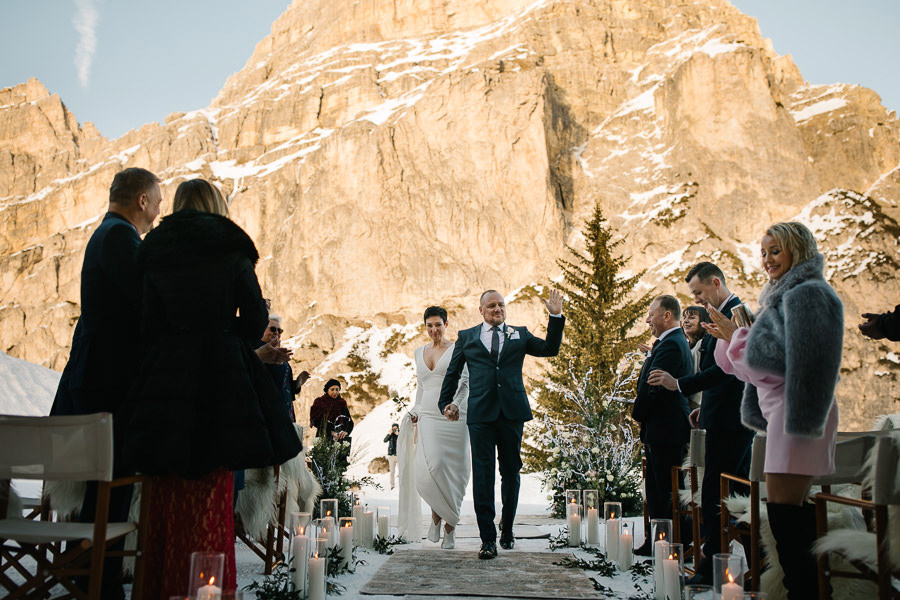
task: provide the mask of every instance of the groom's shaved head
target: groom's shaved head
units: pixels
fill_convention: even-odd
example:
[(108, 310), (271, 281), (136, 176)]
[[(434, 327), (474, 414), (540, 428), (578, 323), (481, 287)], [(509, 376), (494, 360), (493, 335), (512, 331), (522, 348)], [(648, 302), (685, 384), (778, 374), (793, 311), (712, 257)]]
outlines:
[(489, 290), (486, 290), (481, 294), (479, 303), (480, 305), (484, 303), (485, 296), (489, 294), (496, 294), (501, 295), (496, 290), (492, 289), (487, 289)]

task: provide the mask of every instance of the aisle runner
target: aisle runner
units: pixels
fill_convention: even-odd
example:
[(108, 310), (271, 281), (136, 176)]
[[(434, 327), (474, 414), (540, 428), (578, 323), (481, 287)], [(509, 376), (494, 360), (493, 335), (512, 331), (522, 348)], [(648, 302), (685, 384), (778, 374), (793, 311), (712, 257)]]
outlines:
[(592, 584), (582, 570), (565, 568), (551, 564), (568, 554), (561, 552), (551, 553), (503, 552), (494, 560), (478, 560), (476, 552), (461, 551), (401, 550), (392, 555), (360, 592), (365, 595), (483, 596), (509, 598), (546, 598), (578, 600), (597, 597)]

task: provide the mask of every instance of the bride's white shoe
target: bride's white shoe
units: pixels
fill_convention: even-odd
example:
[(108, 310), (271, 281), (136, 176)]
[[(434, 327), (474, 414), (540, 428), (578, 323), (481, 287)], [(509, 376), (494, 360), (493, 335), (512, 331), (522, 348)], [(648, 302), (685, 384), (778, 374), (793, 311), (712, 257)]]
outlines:
[(455, 549), (455, 528), (449, 532), (445, 530), (444, 535), (443, 541), (441, 545), (442, 549)]
[(440, 532), (441, 534), (441, 523), (440, 519), (436, 524), (432, 519), (427, 535), (427, 539), (432, 542), (436, 543), (441, 540)]

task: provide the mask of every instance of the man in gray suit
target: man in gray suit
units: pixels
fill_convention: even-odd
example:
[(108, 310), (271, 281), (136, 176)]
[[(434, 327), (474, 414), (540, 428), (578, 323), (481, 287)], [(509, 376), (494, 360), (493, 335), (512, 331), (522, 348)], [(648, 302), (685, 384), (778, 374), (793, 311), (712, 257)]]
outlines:
[(497, 556), (494, 497), (495, 451), (500, 464), (502, 509), (500, 546), (506, 550), (514, 547), (513, 524), (517, 507), (519, 488), (519, 474), (522, 464), (520, 453), (524, 422), (533, 419), (522, 377), (522, 366), (526, 355), (545, 357), (555, 356), (559, 352), (565, 320), (562, 314), (562, 297), (558, 291), (551, 289), (548, 299), (543, 301), (550, 315), (546, 340), (536, 337), (525, 328), (506, 325), (506, 306), (503, 298), (496, 290), (487, 290), (481, 296), (479, 310), (484, 320), (480, 325), (460, 332), (443, 382), (438, 407), (449, 420), (459, 419), (458, 407), (451, 403), (464, 366), (468, 366), (470, 387), (466, 420), (469, 431), (472, 459), (474, 505), (482, 544), (478, 558), (491, 559)]

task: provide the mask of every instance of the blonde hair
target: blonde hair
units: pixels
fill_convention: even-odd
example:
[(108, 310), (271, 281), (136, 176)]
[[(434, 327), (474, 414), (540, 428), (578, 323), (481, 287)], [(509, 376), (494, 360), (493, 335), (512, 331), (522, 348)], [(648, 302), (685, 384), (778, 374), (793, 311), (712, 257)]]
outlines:
[(173, 212), (187, 209), (216, 214), (228, 217), (228, 207), (218, 189), (206, 180), (198, 178), (181, 183), (176, 190), (173, 203)]
[(817, 243), (813, 234), (806, 226), (798, 222), (783, 222), (772, 225), (766, 230), (766, 234), (772, 236), (777, 242), (783, 251), (790, 252), (792, 259), (791, 268), (811, 258), (817, 254)]

